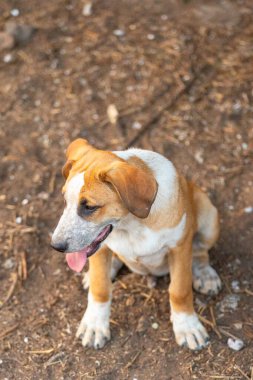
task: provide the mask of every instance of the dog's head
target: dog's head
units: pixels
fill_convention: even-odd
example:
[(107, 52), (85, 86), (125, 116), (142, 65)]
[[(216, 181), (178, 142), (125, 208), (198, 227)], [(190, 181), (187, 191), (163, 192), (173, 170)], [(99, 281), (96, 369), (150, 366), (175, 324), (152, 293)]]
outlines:
[(70, 267), (77, 271), (81, 271), (86, 262), (87, 258), (97, 251), (100, 246), (120, 220), (129, 213), (139, 218), (146, 218), (154, 201), (157, 191), (157, 182), (150, 171), (123, 160), (110, 152), (99, 150), (93, 147), (84, 139), (77, 139), (68, 146), (67, 153), (67, 160), (62, 171), (66, 181), (63, 187), (63, 194), (65, 202), (65, 208), (52, 237), (52, 247), (61, 252), (67, 253), (67, 261)]

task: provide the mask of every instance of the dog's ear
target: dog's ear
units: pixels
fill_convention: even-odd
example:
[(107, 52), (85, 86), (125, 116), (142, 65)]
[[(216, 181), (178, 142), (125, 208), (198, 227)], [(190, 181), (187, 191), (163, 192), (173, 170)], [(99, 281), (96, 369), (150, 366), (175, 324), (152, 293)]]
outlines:
[(111, 184), (117, 192), (122, 201), (125, 206), (131, 213), (140, 218), (146, 218), (149, 214), (152, 205), (155, 199), (158, 187), (157, 183), (152, 174), (145, 171), (141, 168), (131, 165), (125, 162), (116, 162), (109, 169), (99, 174), (102, 180)]
[(70, 144), (67, 149), (66, 155), (67, 159), (67, 160), (62, 169), (62, 173), (64, 178), (67, 179), (70, 171), (75, 162), (76, 162), (86, 154), (89, 150), (94, 149), (87, 141), (87, 140), (80, 138), (79, 138), (70, 143)]

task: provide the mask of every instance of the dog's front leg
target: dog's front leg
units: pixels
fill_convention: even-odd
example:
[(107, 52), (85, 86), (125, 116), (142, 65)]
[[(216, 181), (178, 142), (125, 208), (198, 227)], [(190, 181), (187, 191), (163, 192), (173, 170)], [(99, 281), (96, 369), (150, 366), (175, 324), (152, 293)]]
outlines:
[(111, 251), (105, 245), (89, 259), (90, 283), (88, 298), (88, 305), (77, 332), (76, 336), (82, 338), (82, 345), (85, 347), (94, 347), (95, 349), (102, 348), (110, 338), (110, 329), (109, 324), (111, 301), (111, 281), (110, 277), (111, 263)]
[(199, 320), (197, 315), (194, 311), (193, 304), (192, 281), (192, 237), (190, 233), (185, 239), (181, 245), (172, 250), (169, 256), (170, 262), (170, 269), (171, 281), (169, 289), (171, 310), (171, 319), (176, 340), (179, 345), (188, 347), (193, 350), (198, 350), (207, 345), (209, 338), (205, 329)]

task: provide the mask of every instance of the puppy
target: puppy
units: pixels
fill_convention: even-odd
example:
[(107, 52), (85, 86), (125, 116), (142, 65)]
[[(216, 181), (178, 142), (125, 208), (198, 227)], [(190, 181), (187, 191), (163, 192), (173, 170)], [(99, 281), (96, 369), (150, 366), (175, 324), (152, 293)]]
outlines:
[(218, 293), (221, 288), (221, 282), (216, 272), (209, 264), (208, 251), (216, 241), (219, 233), (218, 212), (206, 195), (198, 187), (181, 176), (170, 161), (158, 153), (140, 149), (112, 152), (99, 150), (88, 144), (87, 140), (77, 139), (68, 146), (67, 153), (67, 161), (63, 168), (63, 175), (66, 180), (63, 190), (65, 202), (65, 208), (52, 237), (52, 247), (57, 250), (66, 254), (66, 259), (70, 268), (77, 272), (81, 271), (89, 257), (89, 282), (88, 305), (77, 332), (77, 337), (81, 337), (83, 346), (102, 348), (110, 336), (109, 318), (112, 295), (111, 281), (123, 264), (135, 273), (143, 275), (162, 276), (170, 273), (169, 295), (171, 310), (171, 319), (176, 340), (180, 346), (186, 346), (193, 350), (198, 350), (207, 345), (209, 338), (207, 333), (194, 310), (192, 287), (203, 294), (213, 295)]

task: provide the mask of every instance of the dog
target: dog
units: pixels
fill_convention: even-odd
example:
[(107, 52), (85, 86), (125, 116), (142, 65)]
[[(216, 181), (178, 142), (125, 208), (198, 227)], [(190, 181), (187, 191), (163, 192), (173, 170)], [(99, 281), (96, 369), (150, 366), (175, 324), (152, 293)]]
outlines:
[(64, 253), (69, 267), (77, 272), (81, 272), (89, 257), (89, 282), (88, 305), (77, 332), (77, 337), (82, 339), (82, 345), (86, 347), (102, 348), (110, 338), (110, 328), (109, 323), (112, 294), (112, 281), (124, 263), (134, 273), (142, 275), (163, 276), (170, 273), (169, 295), (171, 311), (171, 320), (176, 341), (181, 346), (186, 346), (192, 350), (199, 350), (208, 344), (209, 336), (194, 310), (192, 287), (201, 293), (214, 296), (221, 290), (221, 282), (219, 276), (209, 263), (208, 251), (217, 240), (219, 233), (219, 220), (217, 210), (202, 190), (179, 174), (170, 160), (155, 152), (133, 148), (128, 150), (112, 152), (97, 149), (83, 139), (77, 139), (70, 144), (67, 150), (67, 160), (62, 171), (66, 181), (63, 187), (65, 206), (63, 213), (52, 236), (51, 246), (56, 250)]

